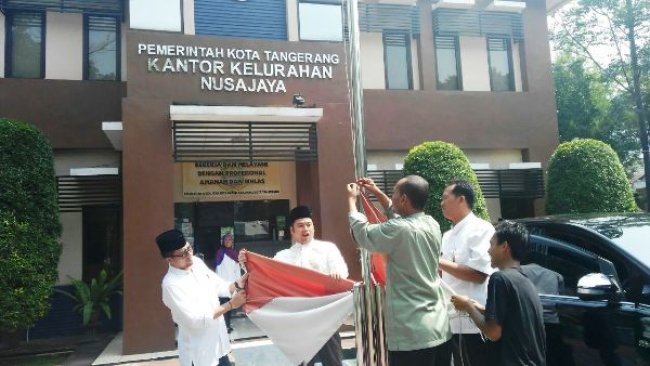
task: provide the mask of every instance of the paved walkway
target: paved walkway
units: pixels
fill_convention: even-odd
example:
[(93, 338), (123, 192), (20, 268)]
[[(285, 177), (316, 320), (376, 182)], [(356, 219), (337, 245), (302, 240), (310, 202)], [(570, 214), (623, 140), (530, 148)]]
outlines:
[[(246, 317), (239, 317), (232, 320), (234, 331), (230, 334), (232, 345), (231, 361), (237, 366), (295, 366), (275, 347), (271, 341), (264, 337), (261, 331)], [(180, 366), (176, 350), (166, 352), (132, 355), (122, 355), (122, 337), (120, 333), (109, 343), (100, 355), (93, 360), (86, 359), (84, 366), (92, 364), (93, 366), (108, 365), (141, 366)], [(354, 340), (354, 331), (341, 332), (343, 349), (349, 358), (353, 358)], [(355, 360), (347, 360), (344, 365), (349, 366), (357, 365)], [(67, 363), (63, 366), (81, 366), (82, 364)]]

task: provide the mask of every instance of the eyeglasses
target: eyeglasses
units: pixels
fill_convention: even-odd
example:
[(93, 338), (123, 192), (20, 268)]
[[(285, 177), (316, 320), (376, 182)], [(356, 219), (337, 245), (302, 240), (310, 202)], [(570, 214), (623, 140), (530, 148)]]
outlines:
[(171, 257), (180, 258), (184, 258), (191, 257), (193, 253), (193, 249), (191, 245), (184, 249), (181, 249), (181, 254), (175, 254), (171, 255)]

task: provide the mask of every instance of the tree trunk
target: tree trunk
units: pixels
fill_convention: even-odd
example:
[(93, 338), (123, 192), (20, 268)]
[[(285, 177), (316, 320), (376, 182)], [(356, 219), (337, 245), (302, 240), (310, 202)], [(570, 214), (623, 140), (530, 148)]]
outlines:
[(646, 198), (646, 206), (644, 209), (648, 211), (650, 204), (647, 203), (650, 201), (650, 152), (648, 138), (648, 126), (646, 120), (646, 115), (641, 93), (639, 68), (638, 63), (638, 54), (635, 37), (635, 17), (631, 0), (626, 0), (626, 7), (628, 34), (628, 39), (630, 46), (631, 68), (633, 79), (633, 97), (635, 104), (638, 121), (640, 142), (641, 142), (644, 165), (644, 169)]

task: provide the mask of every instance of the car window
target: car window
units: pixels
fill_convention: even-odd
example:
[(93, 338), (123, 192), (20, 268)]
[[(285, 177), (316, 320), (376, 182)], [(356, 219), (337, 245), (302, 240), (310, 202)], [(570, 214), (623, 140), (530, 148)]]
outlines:
[[(547, 270), (553, 271), (561, 276), (564, 286), (558, 286), (558, 294), (572, 296), (576, 296), (577, 283), (580, 278), (586, 274), (600, 272), (598, 257), (594, 254), (563, 242), (534, 235), (530, 236), (530, 251), (525, 264), (535, 264)], [(541, 289), (542, 293), (548, 292)]]
[(579, 233), (566, 231), (556, 228), (536, 228), (530, 232), (554, 239), (580, 248), (607, 259), (613, 263), (617, 273), (617, 277), (624, 283), (628, 282), (629, 271), (624, 261), (620, 257), (601, 245), (597, 245), (594, 241), (595, 240), (585, 236), (584, 231)]

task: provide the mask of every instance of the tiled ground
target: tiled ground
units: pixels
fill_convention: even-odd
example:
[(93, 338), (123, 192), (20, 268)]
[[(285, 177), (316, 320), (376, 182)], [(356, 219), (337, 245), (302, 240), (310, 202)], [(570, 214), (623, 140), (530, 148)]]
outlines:
[[(233, 346), (231, 357), (236, 366), (294, 366), (286, 358), (268, 339), (264, 337), (260, 330), (245, 317), (235, 317), (232, 323), (234, 331), (230, 334)], [(113, 365), (118, 364), (128, 366), (178, 366), (177, 351), (135, 355), (121, 355), (122, 339), (119, 334), (106, 348), (102, 354), (91, 365)], [(354, 336), (353, 332), (342, 332), (344, 354), (350, 358), (354, 358)], [(355, 366), (357, 361), (351, 360), (345, 360), (346, 366)]]

